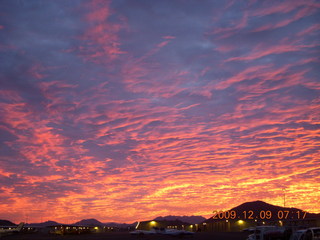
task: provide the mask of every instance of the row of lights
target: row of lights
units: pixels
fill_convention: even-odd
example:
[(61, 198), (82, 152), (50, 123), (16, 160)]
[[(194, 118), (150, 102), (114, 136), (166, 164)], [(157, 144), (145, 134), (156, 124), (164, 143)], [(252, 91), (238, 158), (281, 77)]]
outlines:
[[(72, 229), (78, 229), (76, 228), (83, 229), (89, 229), (89, 227), (72, 227)], [(71, 229), (71, 227), (66, 227), (66, 229)], [(64, 227), (61, 226), (60, 228), (62, 229)], [(58, 229), (58, 227), (55, 227), (55, 229)], [(98, 227), (95, 227), (95, 229), (98, 229)]]
[(114, 228), (112, 227), (106, 227), (106, 226), (103, 228), (112, 229)]
[(177, 226), (166, 226), (170, 229), (177, 229)]
[[(239, 220), (238, 223), (240, 225), (244, 224), (245, 222), (243, 220)], [(282, 225), (283, 225), (283, 223), (280, 219), (279, 224)], [(264, 225), (265, 223), (263, 220), (262, 224)], [(229, 222), (227, 219), (226, 222)], [(256, 218), (255, 221), (256, 222), (257, 222)]]
[[(243, 220), (238, 220), (238, 224), (241, 225), (245, 223)], [(156, 223), (155, 221), (151, 221), (150, 223), (151, 225), (155, 225)], [(168, 228), (177, 228), (177, 226), (168, 226)], [(278, 222), (282, 225), (283, 224), (282, 221), (280, 221)], [(193, 228), (193, 225), (190, 225), (191, 228)], [(208, 223), (203, 223), (203, 225), (205, 225)], [(229, 222), (229, 220), (226, 220), (226, 222)], [(265, 224), (265, 222), (262, 222), (262, 224)], [(256, 222), (257, 222), (256, 218), (255, 221)], [(195, 224), (196, 226), (199, 224)], [(139, 223), (138, 224), (139, 226)]]

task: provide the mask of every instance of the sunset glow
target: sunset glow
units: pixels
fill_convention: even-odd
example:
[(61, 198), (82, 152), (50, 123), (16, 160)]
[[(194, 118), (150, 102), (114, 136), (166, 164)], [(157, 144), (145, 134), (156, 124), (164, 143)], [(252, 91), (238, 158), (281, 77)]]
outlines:
[(103, 222), (130, 222), (147, 220), (166, 215), (201, 215), (208, 218), (214, 210), (226, 210), (245, 202), (259, 200), (281, 206), (285, 205), (320, 214), (320, 77), (319, 51), (320, 41), (320, 2), (316, 0), (261, 1), (131, 0), (75, 0), (71, 1), (11, 0), (0, 3), (0, 219), (34, 222), (50, 220), (67, 223), (72, 223), (85, 218), (95, 218)]

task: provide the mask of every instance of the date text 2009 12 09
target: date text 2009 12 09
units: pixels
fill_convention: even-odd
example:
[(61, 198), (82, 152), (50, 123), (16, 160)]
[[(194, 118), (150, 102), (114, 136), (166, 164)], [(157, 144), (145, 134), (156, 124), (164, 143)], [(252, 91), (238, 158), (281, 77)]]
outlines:
[(305, 219), (307, 212), (303, 211), (293, 211), (285, 210), (273, 211), (267, 210), (255, 211), (251, 210), (240, 212), (240, 213), (233, 210), (229, 210), (231, 211), (213, 211), (213, 219), (221, 220), (224, 219), (226, 220), (231, 219), (240, 219), (249, 220), (258, 219), (262, 220), (275, 219), (281, 220), (292, 219)]

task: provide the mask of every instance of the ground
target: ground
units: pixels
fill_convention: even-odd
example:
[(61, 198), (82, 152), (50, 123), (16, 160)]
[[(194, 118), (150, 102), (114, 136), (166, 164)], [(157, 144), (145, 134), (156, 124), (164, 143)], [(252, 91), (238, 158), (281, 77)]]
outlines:
[(235, 232), (227, 233), (197, 233), (193, 236), (186, 236), (182, 238), (181, 237), (163, 236), (144, 236), (142, 237), (132, 236), (127, 232), (115, 232), (111, 233), (92, 234), (80, 235), (68, 235), (64, 236), (56, 235), (42, 234), (38, 233), (32, 234), (24, 234), (12, 235), (1, 238), (1, 240), (61, 240), (168, 240), (181, 239), (202, 240), (246, 240), (248, 234), (246, 233)]

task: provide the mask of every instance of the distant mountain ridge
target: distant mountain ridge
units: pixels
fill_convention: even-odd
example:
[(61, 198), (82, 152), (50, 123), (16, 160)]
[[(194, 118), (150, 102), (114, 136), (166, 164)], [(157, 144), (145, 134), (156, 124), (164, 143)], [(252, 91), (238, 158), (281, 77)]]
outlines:
[(271, 211), (276, 216), (279, 211), (283, 211), (281, 212), (287, 211), (290, 213), (290, 217), (295, 218), (302, 218), (305, 212), (305, 218), (320, 218), (320, 214), (312, 213), (307, 212), (297, 208), (285, 207), (270, 204), (263, 201), (254, 201), (252, 202), (247, 202), (240, 205), (234, 208), (230, 209), (231, 210), (229, 211), (234, 210), (238, 212), (249, 211), (249, 210), (257, 213), (260, 211)]
[(251, 202), (248, 202), (241, 204), (238, 206), (226, 211), (215, 212), (213, 216), (205, 221), (217, 221), (230, 218), (231, 217), (230, 213), (235, 212), (236, 214), (236, 218), (243, 219), (261, 219), (272, 220), (303, 219), (320, 219), (320, 214), (312, 213), (307, 212), (300, 209), (296, 208), (283, 207), (274, 205), (261, 201), (255, 201)]
[(17, 225), (11, 222), (12, 221), (5, 220), (0, 220), (0, 226), (15, 226)]
[(90, 226), (104, 226), (105, 224), (95, 219), (84, 219), (82, 220), (77, 222), (72, 225), (75, 225)]
[(116, 227), (124, 229), (130, 227), (135, 227), (137, 224), (137, 222), (135, 222), (130, 224), (124, 223), (108, 222), (109, 223), (105, 223), (105, 226), (110, 227)]
[(26, 224), (26, 226), (32, 226), (41, 227), (45, 227), (57, 225), (60, 225), (60, 223), (53, 221), (45, 221), (47, 222), (37, 223)]
[(191, 224), (198, 224), (207, 219), (201, 216), (174, 216), (170, 215), (168, 216), (163, 217), (161, 216), (154, 219), (156, 221), (165, 221), (163, 220), (171, 221), (180, 220), (178, 221), (185, 222)]

